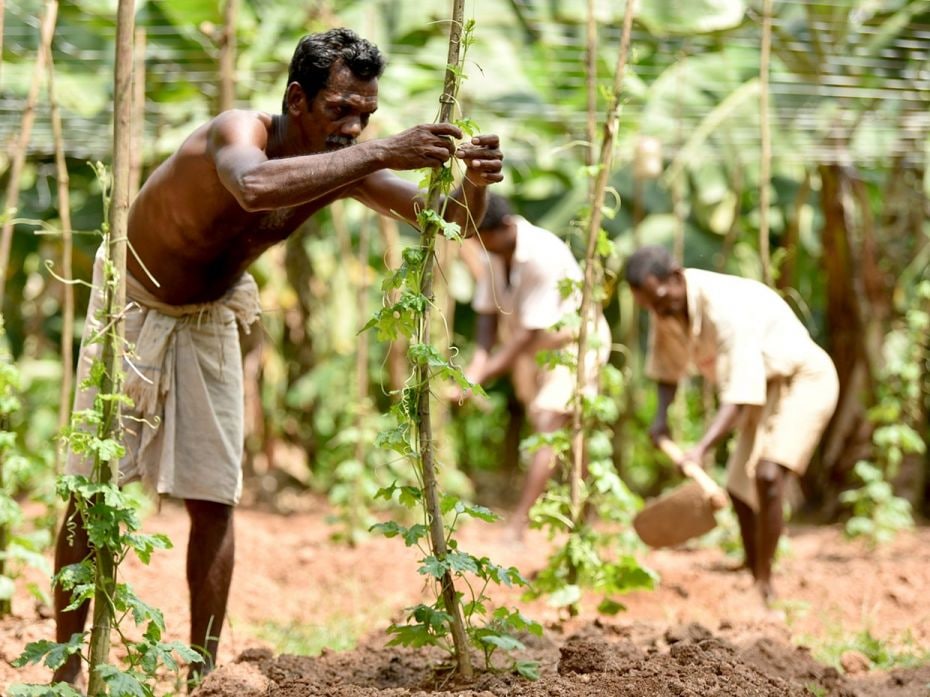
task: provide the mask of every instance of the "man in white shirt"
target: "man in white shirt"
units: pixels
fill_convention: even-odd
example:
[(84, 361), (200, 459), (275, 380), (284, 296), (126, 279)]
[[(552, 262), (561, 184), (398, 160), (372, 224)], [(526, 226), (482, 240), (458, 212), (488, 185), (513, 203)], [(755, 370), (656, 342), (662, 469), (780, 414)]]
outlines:
[[(532, 225), (522, 217), (513, 214), (507, 201), (499, 195), (490, 194), (485, 218), (478, 228), (477, 237), (485, 251), (472, 305), (478, 315), (476, 337), (478, 347), (465, 372), (470, 381), (480, 384), (506, 373), (510, 374), (517, 397), (524, 406), (531, 426), (538, 433), (547, 433), (565, 427), (570, 420), (576, 380), (575, 369), (566, 365), (542, 366), (535, 360), (539, 351), (567, 349), (577, 340), (577, 321), (558, 326), (564, 319), (577, 314), (580, 308), (580, 291), (571, 292), (564, 298), (561, 286), (566, 279), (577, 282), (584, 278), (581, 269), (568, 246), (551, 232)], [(515, 539), (522, 538), (528, 519), (529, 510), (543, 491), (557, 462), (552, 449), (547, 447), (535, 452), (519, 502), (510, 522), (510, 531)], [(597, 375), (609, 356), (611, 334), (600, 310), (589, 328), (586, 356), (587, 392), (597, 392)]]
[(663, 247), (643, 247), (629, 258), (625, 272), (637, 303), (650, 311), (651, 325), (646, 375), (658, 382), (658, 410), (649, 434), (655, 439), (668, 433), (667, 412), (680, 380), (690, 371), (698, 372), (717, 389), (720, 407), (706, 432), (685, 457), (701, 465), (708, 451), (734, 428), (740, 433), (729, 459), (727, 486), (738, 518), (748, 566), (765, 601), (774, 597), (771, 579), (772, 562), (783, 527), (783, 488), (789, 471), (801, 476), (834, 410), (839, 393), (835, 367), (826, 352), (817, 345), (786, 302), (772, 288), (753, 280), (680, 266)]

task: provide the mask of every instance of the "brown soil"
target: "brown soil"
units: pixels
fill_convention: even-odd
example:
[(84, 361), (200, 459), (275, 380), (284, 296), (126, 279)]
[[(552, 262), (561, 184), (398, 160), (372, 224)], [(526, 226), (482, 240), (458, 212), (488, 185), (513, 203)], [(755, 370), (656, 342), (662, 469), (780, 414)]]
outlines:
[[(506, 671), (482, 674), (467, 687), (448, 680), (443, 653), (384, 647), (384, 626), (402, 616), (402, 608), (424, 599), (415, 552), (396, 540), (374, 538), (353, 549), (331, 543), (323, 505), (315, 502), (316, 511), (286, 516), (246, 509), (237, 512), (237, 565), (221, 652), (221, 665), (198, 690), (197, 697), (268, 697), (393, 695), (523, 696), (640, 695), (820, 695), (869, 697), (930, 696), (930, 665), (880, 672), (862, 654), (846, 651), (841, 672), (816, 661), (807, 647), (823, 651), (867, 630), (886, 645), (916, 655), (930, 652), (930, 608), (923, 596), (930, 583), (930, 530), (921, 528), (876, 551), (844, 540), (835, 528), (792, 528), (790, 551), (778, 567), (778, 589), (783, 600), (779, 612), (763, 609), (746, 574), (731, 571), (732, 562), (716, 549), (651, 551), (644, 560), (663, 577), (658, 590), (626, 595), (627, 612), (607, 620), (596, 617), (597, 597), (586, 598), (580, 617), (568, 621), (543, 601), (524, 603), (515, 591), (495, 593), (495, 601), (520, 608), (546, 626), (544, 637), (526, 637), (526, 657), (540, 661), (542, 678), (534, 683)], [(150, 567), (127, 563), (124, 574), (142, 598), (164, 610), (170, 639), (186, 639), (187, 595), (183, 579), (187, 520), (182, 508), (168, 504), (148, 519), (146, 528), (168, 533), (177, 548), (155, 555)], [(22, 593), (14, 602), (15, 616), (0, 622), (0, 694), (14, 681), (47, 682), (49, 670), (35, 666), (16, 671), (8, 665), (28, 641), (54, 636), (47, 609)], [(528, 576), (543, 566), (550, 544), (534, 534), (523, 548), (501, 544), (496, 527), (477, 524), (463, 530), (459, 541), (463, 548), (521, 568)], [(352, 636), (366, 636), (353, 651), (325, 651), (319, 657), (275, 655), (273, 641), (306, 635), (309, 627), (343, 646)]]

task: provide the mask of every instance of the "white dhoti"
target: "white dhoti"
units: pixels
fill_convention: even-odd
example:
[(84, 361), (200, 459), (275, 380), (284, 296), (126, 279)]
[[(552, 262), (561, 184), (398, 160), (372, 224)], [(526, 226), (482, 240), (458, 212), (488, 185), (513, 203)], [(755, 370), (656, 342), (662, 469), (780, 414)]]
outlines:
[[(122, 415), (126, 453), (119, 463), (120, 484), (140, 479), (156, 493), (183, 499), (204, 500), (234, 505), (241, 496), (243, 437), (243, 375), (237, 323), (247, 332), (261, 314), (257, 285), (247, 272), (218, 301), (173, 307), (158, 300), (131, 275), (127, 279), (127, 302), (124, 325), (127, 350), (123, 363), (125, 376), (124, 391), (135, 404)], [(94, 361), (100, 358), (102, 344), (90, 342), (103, 328), (98, 315), (103, 303), (103, 259), (99, 251), (94, 268), (94, 291), (89, 304), (78, 366), (74, 411), (91, 409), (95, 391), (80, 389)], [(82, 455), (70, 453), (65, 471), (90, 477), (94, 463)]]

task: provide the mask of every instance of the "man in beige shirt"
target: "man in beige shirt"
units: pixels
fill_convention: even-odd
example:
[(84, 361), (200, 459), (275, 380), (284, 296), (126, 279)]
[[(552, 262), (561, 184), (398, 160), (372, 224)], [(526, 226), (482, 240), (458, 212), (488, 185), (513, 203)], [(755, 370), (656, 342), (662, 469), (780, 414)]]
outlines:
[[(477, 240), (484, 247), (472, 306), (477, 313), (477, 349), (465, 372), (470, 381), (480, 384), (509, 372), (516, 394), (523, 405), (532, 428), (538, 433), (554, 432), (569, 422), (576, 381), (575, 369), (566, 365), (542, 366), (535, 360), (540, 351), (570, 349), (577, 336), (577, 321), (560, 326), (561, 321), (578, 313), (580, 306), (580, 292), (572, 292), (564, 296), (561, 287), (565, 280), (580, 282), (583, 277), (581, 269), (568, 246), (551, 232), (535, 226), (512, 212), (505, 198), (489, 193), (487, 211), (477, 233)], [(529, 510), (544, 489), (556, 462), (552, 448), (543, 448), (535, 452), (520, 499), (510, 524), (510, 531), (515, 539), (521, 539), (528, 521)], [(609, 356), (611, 334), (603, 315), (598, 311), (589, 334), (589, 349), (586, 353), (587, 391), (596, 392), (599, 371)]]
[(717, 388), (720, 407), (704, 435), (685, 457), (700, 464), (714, 445), (736, 427), (740, 434), (729, 458), (727, 485), (739, 522), (748, 567), (765, 601), (774, 597), (771, 579), (772, 562), (783, 527), (783, 494), (787, 471), (802, 475), (835, 407), (838, 394), (838, 379), (831, 359), (813, 340), (786, 302), (773, 290), (758, 281), (695, 269), (683, 269), (663, 247), (642, 247), (626, 263), (626, 276), (637, 302), (652, 314), (647, 375), (658, 382), (658, 410), (649, 434), (655, 439), (668, 433), (667, 412), (681, 378), (694, 369)]

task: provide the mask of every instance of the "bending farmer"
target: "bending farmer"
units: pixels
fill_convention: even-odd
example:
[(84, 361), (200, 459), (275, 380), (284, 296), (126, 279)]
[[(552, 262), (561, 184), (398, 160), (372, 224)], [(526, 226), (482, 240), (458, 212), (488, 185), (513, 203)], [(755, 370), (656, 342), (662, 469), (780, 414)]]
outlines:
[[(566, 427), (570, 419), (576, 376), (574, 368), (564, 365), (544, 367), (536, 362), (537, 353), (543, 350), (569, 349), (577, 339), (577, 330), (554, 326), (580, 310), (580, 290), (563, 297), (560, 285), (565, 280), (581, 282), (583, 274), (569, 247), (555, 235), (513, 214), (506, 200), (497, 194), (490, 194), (486, 216), (478, 228), (477, 239), (488, 252), (484, 257), (485, 270), (478, 278), (473, 304), (477, 314), (477, 349), (465, 372), (471, 381), (479, 384), (506, 373), (510, 374), (518, 398), (523, 404), (532, 428), (540, 434)], [(510, 523), (510, 531), (517, 540), (524, 534), (530, 508), (543, 491), (556, 462), (551, 447), (535, 451), (518, 504)], [(608, 325), (598, 309), (596, 320), (591, 323), (586, 361), (587, 389), (596, 392), (597, 377), (609, 354), (611, 337)]]
[[(233, 508), (240, 496), (243, 441), (243, 379), (236, 323), (248, 327), (260, 314), (256, 285), (245, 269), (265, 250), (288, 236), (313, 214), (336, 199), (355, 198), (378, 212), (413, 222), (423, 202), (417, 188), (388, 171), (436, 167), (456, 155), (466, 164), (465, 178), (450, 199), (446, 214), (468, 233), (484, 214), (486, 186), (502, 179), (502, 159), (496, 135), (477, 136), (455, 149), (462, 132), (451, 124), (423, 124), (384, 139), (356, 142), (378, 105), (378, 81), (385, 63), (377, 47), (345, 28), (303, 37), (293, 54), (281, 115), (230, 109), (199, 127), (149, 177), (129, 213), (129, 240), (138, 258), (130, 255), (126, 336), (137, 348), (137, 355), (128, 359), (126, 388), (147, 424), (161, 423), (156, 430), (126, 419), (128, 453), (121, 465), (121, 481), (141, 478), (160, 494), (184, 499), (191, 523), (186, 565), (191, 615), (191, 643), (203, 652), (207, 670), (212, 669), (225, 616), (234, 558)], [(87, 538), (79, 525), (71, 536), (66, 522), (56, 544), (56, 569), (83, 560), (88, 554)], [(84, 629), (87, 606), (66, 613), (69, 595), (58, 588), (55, 599), (58, 642)], [(79, 659), (74, 657), (55, 674), (55, 680), (77, 681), (80, 673)], [(90, 465), (72, 456), (68, 472), (89, 474)], [(95, 345), (83, 346), (80, 370), (86, 370)], [(86, 335), (93, 331), (94, 308), (92, 302)], [(92, 397), (78, 393), (78, 410)], [(94, 273), (100, 283), (100, 263)]]
[(736, 427), (740, 434), (729, 459), (727, 485), (739, 522), (746, 562), (765, 601), (774, 597), (771, 579), (772, 564), (783, 525), (783, 495), (787, 472), (802, 474), (835, 408), (839, 382), (831, 358), (816, 344), (788, 305), (775, 291), (756, 281), (695, 269), (682, 269), (665, 248), (648, 246), (634, 253), (626, 264), (626, 276), (638, 304), (651, 311), (651, 329), (646, 373), (658, 382), (658, 410), (650, 432), (654, 441), (668, 433), (667, 413), (679, 382), (692, 367), (717, 387), (720, 407), (703, 437), (685, 456), (699, 465), (714, 445)]

